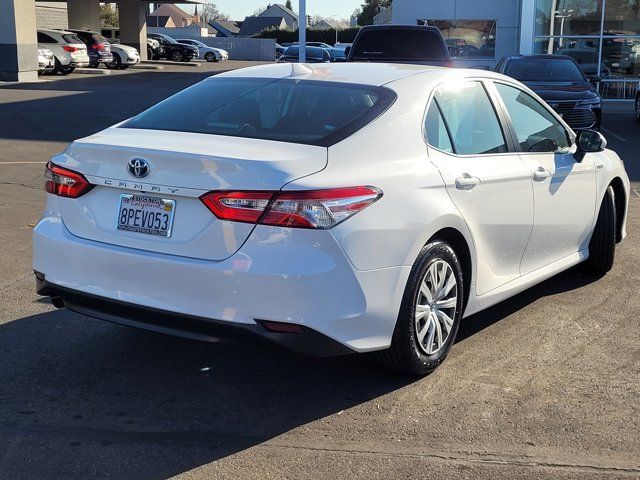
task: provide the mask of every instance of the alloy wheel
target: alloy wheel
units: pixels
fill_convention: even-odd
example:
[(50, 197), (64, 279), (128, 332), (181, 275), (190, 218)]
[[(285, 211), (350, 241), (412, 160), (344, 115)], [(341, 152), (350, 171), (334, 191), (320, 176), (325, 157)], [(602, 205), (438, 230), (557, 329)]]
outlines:
[(415, 305), (415, 332), (417, 343), (422, 351), (429, 356), (438, 352), (446, 343), (452, 329), (457, 307), (458, 283), (452, 267), (445, 260), (437, 260), (429, 266), (421, 282)]

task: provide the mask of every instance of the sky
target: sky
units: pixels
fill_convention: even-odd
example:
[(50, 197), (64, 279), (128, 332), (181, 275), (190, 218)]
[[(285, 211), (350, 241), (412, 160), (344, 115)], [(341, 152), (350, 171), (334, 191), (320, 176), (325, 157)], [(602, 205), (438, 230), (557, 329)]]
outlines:
[[(355, 9), (359, 7), (363, 0), (307, 0), (306, 5), (307, 11), (307, 15), (318, 15), (329, 18), (335, 14), (339, 19), (344, 18), (348, 19)], [(265, 7), (270, 3), (280, 3), (284, 4), (286, 0), (212, 0), (221, 12), (229, 14), (232, 20), (242, 20), (247, 16), (251, 15), (256, 9)], [(292, 0), (293, 7), (296, 12), (298, 11), (298, 0)], [(183, 5), (178, 5), (185, 10), (193, 10)]]

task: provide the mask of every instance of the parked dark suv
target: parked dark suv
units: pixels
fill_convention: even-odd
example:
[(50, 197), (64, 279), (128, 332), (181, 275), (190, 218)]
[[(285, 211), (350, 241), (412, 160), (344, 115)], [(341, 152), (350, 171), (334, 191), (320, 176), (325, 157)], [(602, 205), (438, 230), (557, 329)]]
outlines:
[(199, 52), (198, 48), (187, 44), (182, 44), (165, 34), (149, 33), (147, 36), (158, 41), (162, 47), (162, 51), (160, 52), (161, 58), (165, 58), (177, 62), (186, 62), (198, 57), (199, 56)]
[(105, 64), (113, 62), (113, 56), (110, 47), (109, 41), (99, 33), (90, 31), (73, 29), (67, 29), (75, 34), (87, 46), (87, 50), (90, 60), (89, 67), (98, 67), (101, 62)]
[(436, 27), (417, 25), (377, 25), (375, 26), (365, 26), (360, 29), (351, 47), (347, 49), (346, 55), (349, 62), (370, 62), (403, 63), (443, 66), (453, 66), (449, 51), (441, 32)]
[(602, 111), (601, 100), (597, 92), (596, 85), (601, 79), (595, 75), (587, 78), (573, 57), (562, 55), (539, 55), (527, 56), (517, 55), (501, 59), (496, 68), (497, 72), (510, 76), (520, 81), (536, 92), (543, 99), (558, 113), (562, 116), (566, 123), (573, 129), (600, 129)]

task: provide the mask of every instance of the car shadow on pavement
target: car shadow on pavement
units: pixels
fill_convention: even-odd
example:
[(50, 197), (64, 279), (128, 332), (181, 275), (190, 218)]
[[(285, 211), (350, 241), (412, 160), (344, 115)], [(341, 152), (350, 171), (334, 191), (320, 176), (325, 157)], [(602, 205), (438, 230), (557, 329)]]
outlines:
[[(0, 439), (4, 446), (0, 451), (0, 478), (87, 478), (89, 471), (101, 478), (167, 478), (266, 442), (288, 431), (385, 395), (417, 380), (382, 372), (368, 355), (318, 359), (303, 356), (254, 340), (228, 344), (212, 344), (192, 341), (135, 330), (84, 317), (62, 309), (13, 321), (0, 327)], [(593, 281), (595, 277), (581, 276), (573, 269), (462, 322), (458, 342), (499, 321), (541, 297), (575, 289)]]
[(460, 342), (469, 337), (494, 324), (541, 298), (577, 289), (596, 281), (601, 277), (582, 273), (580, 264), (547, 280), (515, 296), (492, 307), (465, 318), (461, 323), (456, 342)]
[(139, 331), (59, 310), (16, 320), (0, 326), (0, 445), (0, 478), (88, 478), (90, 471), (99, 478), (167, 478), (262, 443), (295, 428), (363, 403), (409, 384), (415, 380), (379, 371), (366, 355), (314, 360), (256, 340), (233, 344), (209, 344)]

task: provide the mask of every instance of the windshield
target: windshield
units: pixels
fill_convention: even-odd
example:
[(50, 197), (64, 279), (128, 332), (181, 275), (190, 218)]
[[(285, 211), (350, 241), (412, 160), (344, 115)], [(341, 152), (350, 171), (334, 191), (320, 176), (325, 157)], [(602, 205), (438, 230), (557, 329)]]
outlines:
[(79, 37), (74, 34), (63, 34), (62, 37), (67, 43), (72, 44), (83, 44)]
[(395, 100), (395, 95), (391, 90), (381, 87), (333, 82), (289, 79), (220, 77), (208, 79), (173, 96), (126, 122), (119, 128), (132, 128), (188, 132), (251, 138), (327, 146), (340, 141), (370, 122), (385, 110)]
[(505, 74), (521, 81), (560, 82), (584, 82), (585, 78), (578, 66), (573, 61), (566, 59), (513, 59), (508, 63)]
[(449, 56), (446, 45), (437, 31), (413, 29), (407, 30), (391, 29), (373, 30), (362, 32), (353, 46), (352, 60), (398, 61), (405, 60), (448, 60)]

